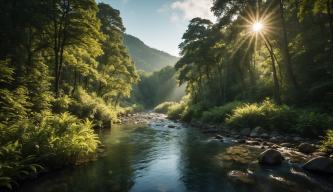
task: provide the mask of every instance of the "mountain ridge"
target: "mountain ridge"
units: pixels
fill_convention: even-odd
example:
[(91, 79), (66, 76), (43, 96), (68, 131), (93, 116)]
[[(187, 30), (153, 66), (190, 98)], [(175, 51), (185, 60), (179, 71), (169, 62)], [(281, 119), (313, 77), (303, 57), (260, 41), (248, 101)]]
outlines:
[(153, 48), (145, 44), (143, 41), (136, 37), (132, 35), (128, 34), (124, 34), (124, 43), (127, 48), (129, 52), (129, 54), (134, 62), (137, 68), (137, 69), (142, 70), (148, 72), (152, 72), (157, 71), (167, 66), (174, 66), (179, 59), (179, 58), (163, 51)]

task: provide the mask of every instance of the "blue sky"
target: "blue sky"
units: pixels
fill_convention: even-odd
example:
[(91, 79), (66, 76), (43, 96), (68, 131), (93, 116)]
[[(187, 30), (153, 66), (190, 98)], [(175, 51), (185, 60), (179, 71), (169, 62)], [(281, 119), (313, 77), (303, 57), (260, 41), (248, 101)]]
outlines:
[(210, 11), (210, 7), (212, 6), (212, 0), (97, 0), (100, 2), (108, 3), (113, 7), (120, 10), (123, 21), (126, 28), (126, 33), (133, 35), (139, 38), (148, 45), (150, 46), (177, 56), (179, 52), (178, 45), (181, 41), (181, 37), (186, 30), (189, 20), (195, 17), (201, 17), (213, 20), (215, 19), (213, 15)]

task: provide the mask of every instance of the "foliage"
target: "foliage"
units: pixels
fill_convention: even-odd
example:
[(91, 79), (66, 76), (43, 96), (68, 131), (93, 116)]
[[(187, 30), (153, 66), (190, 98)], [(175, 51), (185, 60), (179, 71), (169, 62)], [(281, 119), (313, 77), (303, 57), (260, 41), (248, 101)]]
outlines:
[(308, 137), (316, 137), (325, 133), (325, 130), (332, 128), (333, 124), (333, 118), (331, 115), (327, 114), (319, 113), (311, 111), (306, 110), (302, 110), (297, 113), (297, 118), (294, 127), (295, 130)]
[(91, 94), (87, 93), (84, 89), (79, 87), (75, 93), (74, 98), (75, 96), (75, 98), (74, 102), (70, 105), (69, 110), (71, 113), (76, 115), (82, 119), (86, 119), (87, 118), (95, 122), (97, 126), (102, 127), (107, 126), (105, 127), (110, 127), (112, 122), (118, 121), (117, 120), (117, 111), (114, 105), (109, 104), (95, 94)]
[(134, 88), (132, 95), (132, 102), (141, 104), (145, 107), (149, 109), (165, 101), (179, 101), (185, 94), (184, 87), (179, 87), (176, 78), (176, 73), (174, 68), (170, 67), (166, 67), (158, 71), (151, 73), (141, 73), (140, 77), (140, 81)]
[(177, 103), (175, 102), (166, 102), (162, 103), (155, 107), (154, 110), (155, 112), (160, 113), (167, 114), (171, 107), (172, 106), (173, 106)]
[(168, 118), (173, 119), (181, 119), (185, 110), (186, 106), (186, 103), (183, 101), (176, 103), (170, 106), (167, 114)]
[(8, 178), (2, 182), (0, 187), (12, 188), (12, 184), (15, 184), (17, 180), (22, 180), (35, 175), (44, 168), (48, 169), (62, 166), (74, 163), (82, 158), (85, 158), (96, 151), (97, 146), (99, 142), (98, 137), (94, 132), (92, 128), (93, 126), (92, 122), (87, 120), (83, 121), (72, 115), (65, 113), (57, 115), (53, 115), (49, 113), (45, 113), (40, 115), (34, 116), (33, 121), (25, 120), (19, 121), (15, 123), (7, 125), (1, 124), (0, 128), (1, 140), (0, 161), (1, 165), (0, 169), (1, 177)]
[(39, 172), (43, 166), (47, 170), (74, 163), (83, 158), (87, 158), (94, 153), (99, 142), (98, 138), (93, 129), (94, 126), (110, 126), (111, 122), (116, 120), (118, 108), (130, 95), (133, 84), (137, 82), (138, 76), (134, 64), (130, 58), (123, 42), (123, 37), (125, 30), (118, 10), (113, 9), (110, 5), (102, 3), (98, 5), (94, 0), (74, 0), (66, 1), (58, 0), (50, 1), (28, 0), (17, 1), (3, 0), (1, 4), (3, 9), (0, 14), (0, 49), (0, 188), (4, 187), (10, 189), (19, 181)]
[(332, 153), (333, 147), (333, 130), (331, 129), (327, 131), (325, 136), (321, 142), (321, 147), (320, 147), (322, 151), (331, 151)]
[(208, 123), (224, 123), (225, 120), (227, 116), (231, 114), (233, 110), (241, 106), (244, 103), (237, 101), (233, 101), (235, 102), (231, 102), (219, 107), (214, 107), (208, 110), (209, 111), (204, 111), (201, 118), (202, 121)]
[(227, 117), (226, 122), (229, 125), (236, 128), (249, 127), (251, 128), (259, 126), (269, 130), (286, 131), (290, 130), (293, 125), (295, 121), (296, 114), (293, 110), (286, 106), (279, 106), (270, 100), (266, 100), (261, 103), (245, 104), (235, 108), (232, 112), (230, 116)]

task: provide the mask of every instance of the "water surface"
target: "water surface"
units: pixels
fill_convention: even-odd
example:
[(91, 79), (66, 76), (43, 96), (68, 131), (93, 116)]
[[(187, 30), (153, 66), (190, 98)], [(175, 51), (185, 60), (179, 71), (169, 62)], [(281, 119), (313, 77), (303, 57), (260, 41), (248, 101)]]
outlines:
[[(203, 134), (198, 130), (161, 118), (155, 120), (149, 125), (129, 125), (115, 126), (110, 130), (100, 134), (107, 148), (104, 157), (90, 164), (49, 174), (35, 181), (26, 183), (22, 186), (21, 191), (34, 192), (84, 192), (97, 191), (101, 192), (108, 191), (137, 191), (141, 192), (159, 191), (163, 192), (170, 191), (211, 191), (244, 192), (256, 191), (271, 192), (282, 192), (293, 191), (297, 192), (318, 191), (333, 191), (332, 178), (313, 175), (303, 172), (299, 166), (286, 163), (278, 167), (260, 167), (255, 159), (262, 150), (230, 142), (221, 142)], [(238, 179), (227, 175), (233, 170), (240, 171), (252, 176)], [(175, 125), (177, 128), (168, 128), (170, 124)]]

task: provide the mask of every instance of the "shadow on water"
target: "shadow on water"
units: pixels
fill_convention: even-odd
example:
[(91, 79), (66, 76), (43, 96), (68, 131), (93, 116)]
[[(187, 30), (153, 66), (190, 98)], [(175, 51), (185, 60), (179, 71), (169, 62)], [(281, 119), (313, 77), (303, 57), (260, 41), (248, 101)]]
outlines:
[(149, 126), (136, 125), (116, 126), (110, 131), (106, 131), (101, 134), (102, 139), (107, 148), (104, 157), (88, 165), (65, 170), (44, 176), (32, 182), (28, 182), (22, 186), (21, 191), (30, 192), (52, 192), (119, 191), (218, 191), (243, 192), (258, 191), (280, 192), (333, 191), (332, 178), (322, 178), (305, 173), (296, 165), (287, 164), (277, 167), (260, 167), (256, 161), (257, 157), (262, 150), (233, 143), (221, 143), (202, 134), (196, 129), (187, 128), (179, 125), (175, 128), (169, 128), (165, 126), (173, 122), (163, 120)]

